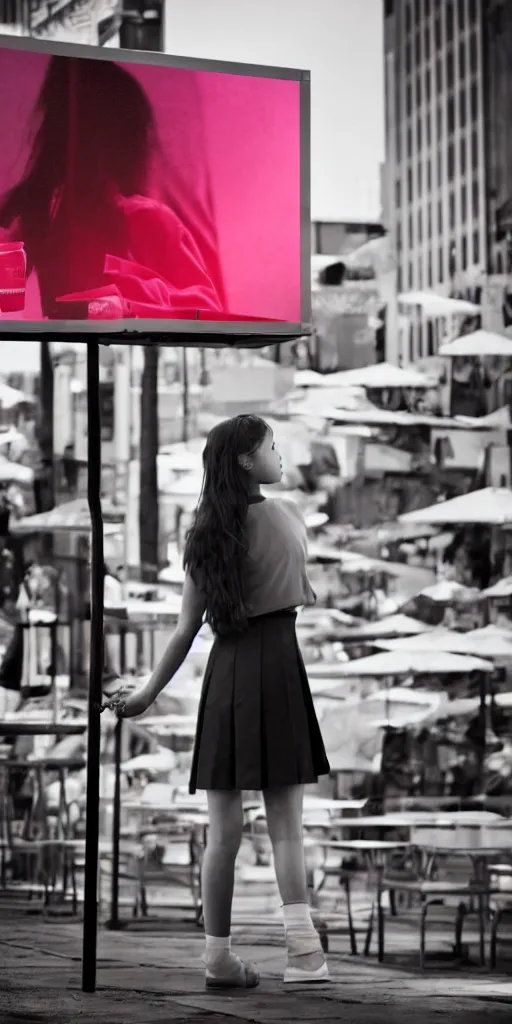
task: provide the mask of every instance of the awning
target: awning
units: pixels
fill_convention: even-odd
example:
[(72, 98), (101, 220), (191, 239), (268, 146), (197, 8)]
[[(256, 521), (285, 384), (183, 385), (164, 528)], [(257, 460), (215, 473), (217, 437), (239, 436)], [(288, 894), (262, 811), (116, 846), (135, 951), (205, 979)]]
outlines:
[(476, 524), (501, 525), (512, 522), (512, 491), (505, 488), (498, 488), (488, 487), (477, 491), (473, 491), (444, 502), (440, 502), (422, 509), (407, 513), (399, 517), (401, 522), (410, 523), (447, 524)]
[(429, 379), (423, 374), (411, 369), (404, 369), (389, 363), (383, 362), (350, 370), (328, 374), (321, 378), (320, 385), (332, 387), (341, 387), (352, 386), (377, 389), (402, 388), (412, 389), (416, 388), (427, 389), (431, 387)]
[(469, 334), (461, 336), (440, 346), (438, 355), (449, 357), (512, 357), (512, 339), (499, 334), (483, 330), (478, 330)]
[(435, 293), (426, 291), (412, 291), (407, 293), (399, 293), (397, 302), (403, 306), (420, 307), (425, 315), (432, 318), (441, 318), (459, 315), (464, 316), (481, 314), (481, 307), (473, 303), (463, 300), (440, 296)]

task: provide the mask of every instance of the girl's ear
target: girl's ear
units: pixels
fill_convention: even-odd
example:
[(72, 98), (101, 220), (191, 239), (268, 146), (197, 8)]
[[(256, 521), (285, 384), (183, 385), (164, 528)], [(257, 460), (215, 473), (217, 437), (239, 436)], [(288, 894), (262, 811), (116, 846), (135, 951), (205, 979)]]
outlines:
[(252, 461), (249, 455), (238, 455), (238, 463), (244, 470), (249, 471), (252, 469)]

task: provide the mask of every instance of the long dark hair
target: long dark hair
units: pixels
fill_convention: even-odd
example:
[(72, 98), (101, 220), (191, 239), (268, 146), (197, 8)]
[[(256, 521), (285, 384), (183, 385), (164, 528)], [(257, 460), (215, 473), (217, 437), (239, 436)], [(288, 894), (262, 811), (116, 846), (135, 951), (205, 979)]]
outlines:
[(160, 151), (158, 136), (152, 106), (142, 86), (128, 71), (110, 61), (52, 56), (49, 61), (35, 109), (34, 135), (26, 166), (20, 181), (4, 196), (0, 204), (0, 225), (6, 229), (18, 223), (20, 236), (26, 242), (29, 267), (37, 266), (49, 227), (55, 215), (56, 196), (60, 194), (60, 202), (72, 204), (73, 216), (82, 218), (85, 223), (93, 210), (95, 224), (101, 221), (105, 206), (111, 204), (113, 195), (129, 196), (148, 193), (152, 157)]
[(209, 433), (203, 455), (204, 474), (202, 491), (192, 526), (187, 535), (183, 563), (195, 583), (204, 590), (206, 597), (206, 618), (213, 631), (219, 635), (242, 631), (247, 626), (247, 610), (244, 598), (243, 567), (247, 552), (246, 519), (249, 502), (250, 482), (248, 474), (239, 464), (239, 456), (256, 452), (270, 429), (262, 418), (252, 415), (240, 415), (220, 423)]

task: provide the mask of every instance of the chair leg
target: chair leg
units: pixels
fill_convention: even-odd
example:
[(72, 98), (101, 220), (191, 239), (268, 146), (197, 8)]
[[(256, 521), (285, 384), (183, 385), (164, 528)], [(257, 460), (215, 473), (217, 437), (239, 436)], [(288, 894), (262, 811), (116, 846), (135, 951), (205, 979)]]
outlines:
[(344, 884), (346, 895), (349, 932), (351, 955), (357, 956), (358, 954), (357, 942), (353, 919), (351, 901), (351, 892), (350, 877), (347, 875), (344, 880)]
[(383, 963), (385, 948), (385, 919), (384, 908), (382, 902), (382, 892), (379, 890), (377, 905), (377, 917), (378, 939), (378, 961)]
[(478, 911), (479, 933), (479, 963), (481, 967), (485, 966), (485, 903), (483, 894), (479, 894), (478, 899)]
[(374, 919), (375, 913), (375, 902), (372, 902), (366, 933), (364, 951), (364, 956), (367, 957), (369, 956), (373, 934)]
[(494, 912), (491, 929), (490, 944), (490, 965), (493, 970), (496, 969), (497, 959), (497, 944), (498, 930), (503, 912), (503, 908), (497, 908)]
[(390, 913), (392, 917), (397, 917), (397, 894), (395, 889), (389, 889)]
[(466, 903), (462, 902), (458, 905), (455, 923), (455, 942), (454, 949), (455, 959), (462, 959), (462, 941), (464, 921), (467, 913)]
[(426, 940), (426, 931), (427, 917), (429, 905), (428, 901), (425, 900), (422, 905), (420, 919), (420, 948), (419, 952), (420, 968), (423, 972), (425, 964)]

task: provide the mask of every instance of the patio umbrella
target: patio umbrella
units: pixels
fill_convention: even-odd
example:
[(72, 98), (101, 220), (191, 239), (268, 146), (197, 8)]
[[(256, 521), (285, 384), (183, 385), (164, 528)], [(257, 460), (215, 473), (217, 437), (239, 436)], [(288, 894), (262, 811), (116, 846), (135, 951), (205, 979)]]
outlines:
[(438, 503), (400, 516), (400, 522), (408, 523), (449, 524), (473, 524), (500, 525), (512, 523), (512, 491), (507, 488), (486, 487), (480, 490), (470, 492), (447, 501)]
[(421, 591), (416, 596), (425, 598), (440, 604), (450, 604), (471, 602), (480, 598), (480, 592), (475, 588), (468, 587), (453, 580), (441, 580)]
[(32, 485), (34, 478), (34, 472), (32, 468), (18, 463), (13, 462), (0, 456), (0, 484), (7, 484), (15, 483), (21, 485)]
[[(64, 503), (47, 512), (25, 517), (12, 525), (12, 532), (18, 534), (28, 534), (41, 533), (50, 534), (60, 532), (64, 533), (89, 534), (91, 530), (91, 524), (88, 503), (86, 499), (76, 499), (69, 502)], [(110, 536), (119, 532), (122, 528), (121, 523), (104, 522), (104, 534)], [(107, 509), (104, 514), (108, 514)]]
[(22, 404), (28, 404), (35, 405), (38, 400), (32, 395), (27, 394), (0, 381), (0, 408), (7, 410), (13, 409)]
[(438, 295), (434, 292), (424, 291), (413, 291), (406, 293), (400, 293), (397, 300), (402, 306), (421, 307), (426, 317), (441, 317), (477, 315), (481, 314), (481, 307), (468, 301)]
[(121, 765), (121, 770), (126, 773), (141, 772), (146, 772), (149, 774), (167, 773), (173, 770), (176, 764), (176, 755), (171, 751), (166, 748), (162, 748), (155, 753), (151, 754), (144, 754), (128, 760)]
[(372, 640), (380, 637), (387, 638), (429, 633), (432, 628), (426, 623), (407, 615), (398, 613), (394, 615), (387, 616), (377, 621), (368, 622), (344, 633), (342, 639), (347, 640), (353, 639), (357, 640), (362, 639)]
[(512, 339), (499, 334), (484, 330), (478, 330), (469, 334), (463, 335), (440, 346), (438, 355), (449, 357), (505, 357), (510, 358), (512, 354)]
[(346, 663), (327, 664), (321, 663), (307, 666), (308, 675), (313, 678), (321, 676), (335, 680), (344, 677), (366, 677), (465, 674), (473, 672), (491, 672), (494, 667), (491, 662), (476, 657), (462, 656), (443, 651), (429, 651), (429, 657), (425, 657), (425, 650), (393, 650), (350, 661)]
[(427, 389), (431, 386), (428, 377), (412, 369), (406, 369), (384, 362), (359, 368), (326, 375), (320, 382), (326, 386), (339, 387), (353, 386), (379, 390), (398, 388), (416, 388)]
[(507, 659), (512, 661), (512, 631), (500, 629), (492, 626), (463, 633), (445, 629), (436, 629), (431, 631), (426, 635), (411, 636), (379, 641), (378, 646), (390, 650), (422, 650), (429, 653), (434, 650), (486, 658), (492, 660)]
[(512, 596), (512, 576), (509, 576), (502, 579), (490, 587), (487, 588), (481, 592), (482, 597), (491, 598), (507, 598)]

